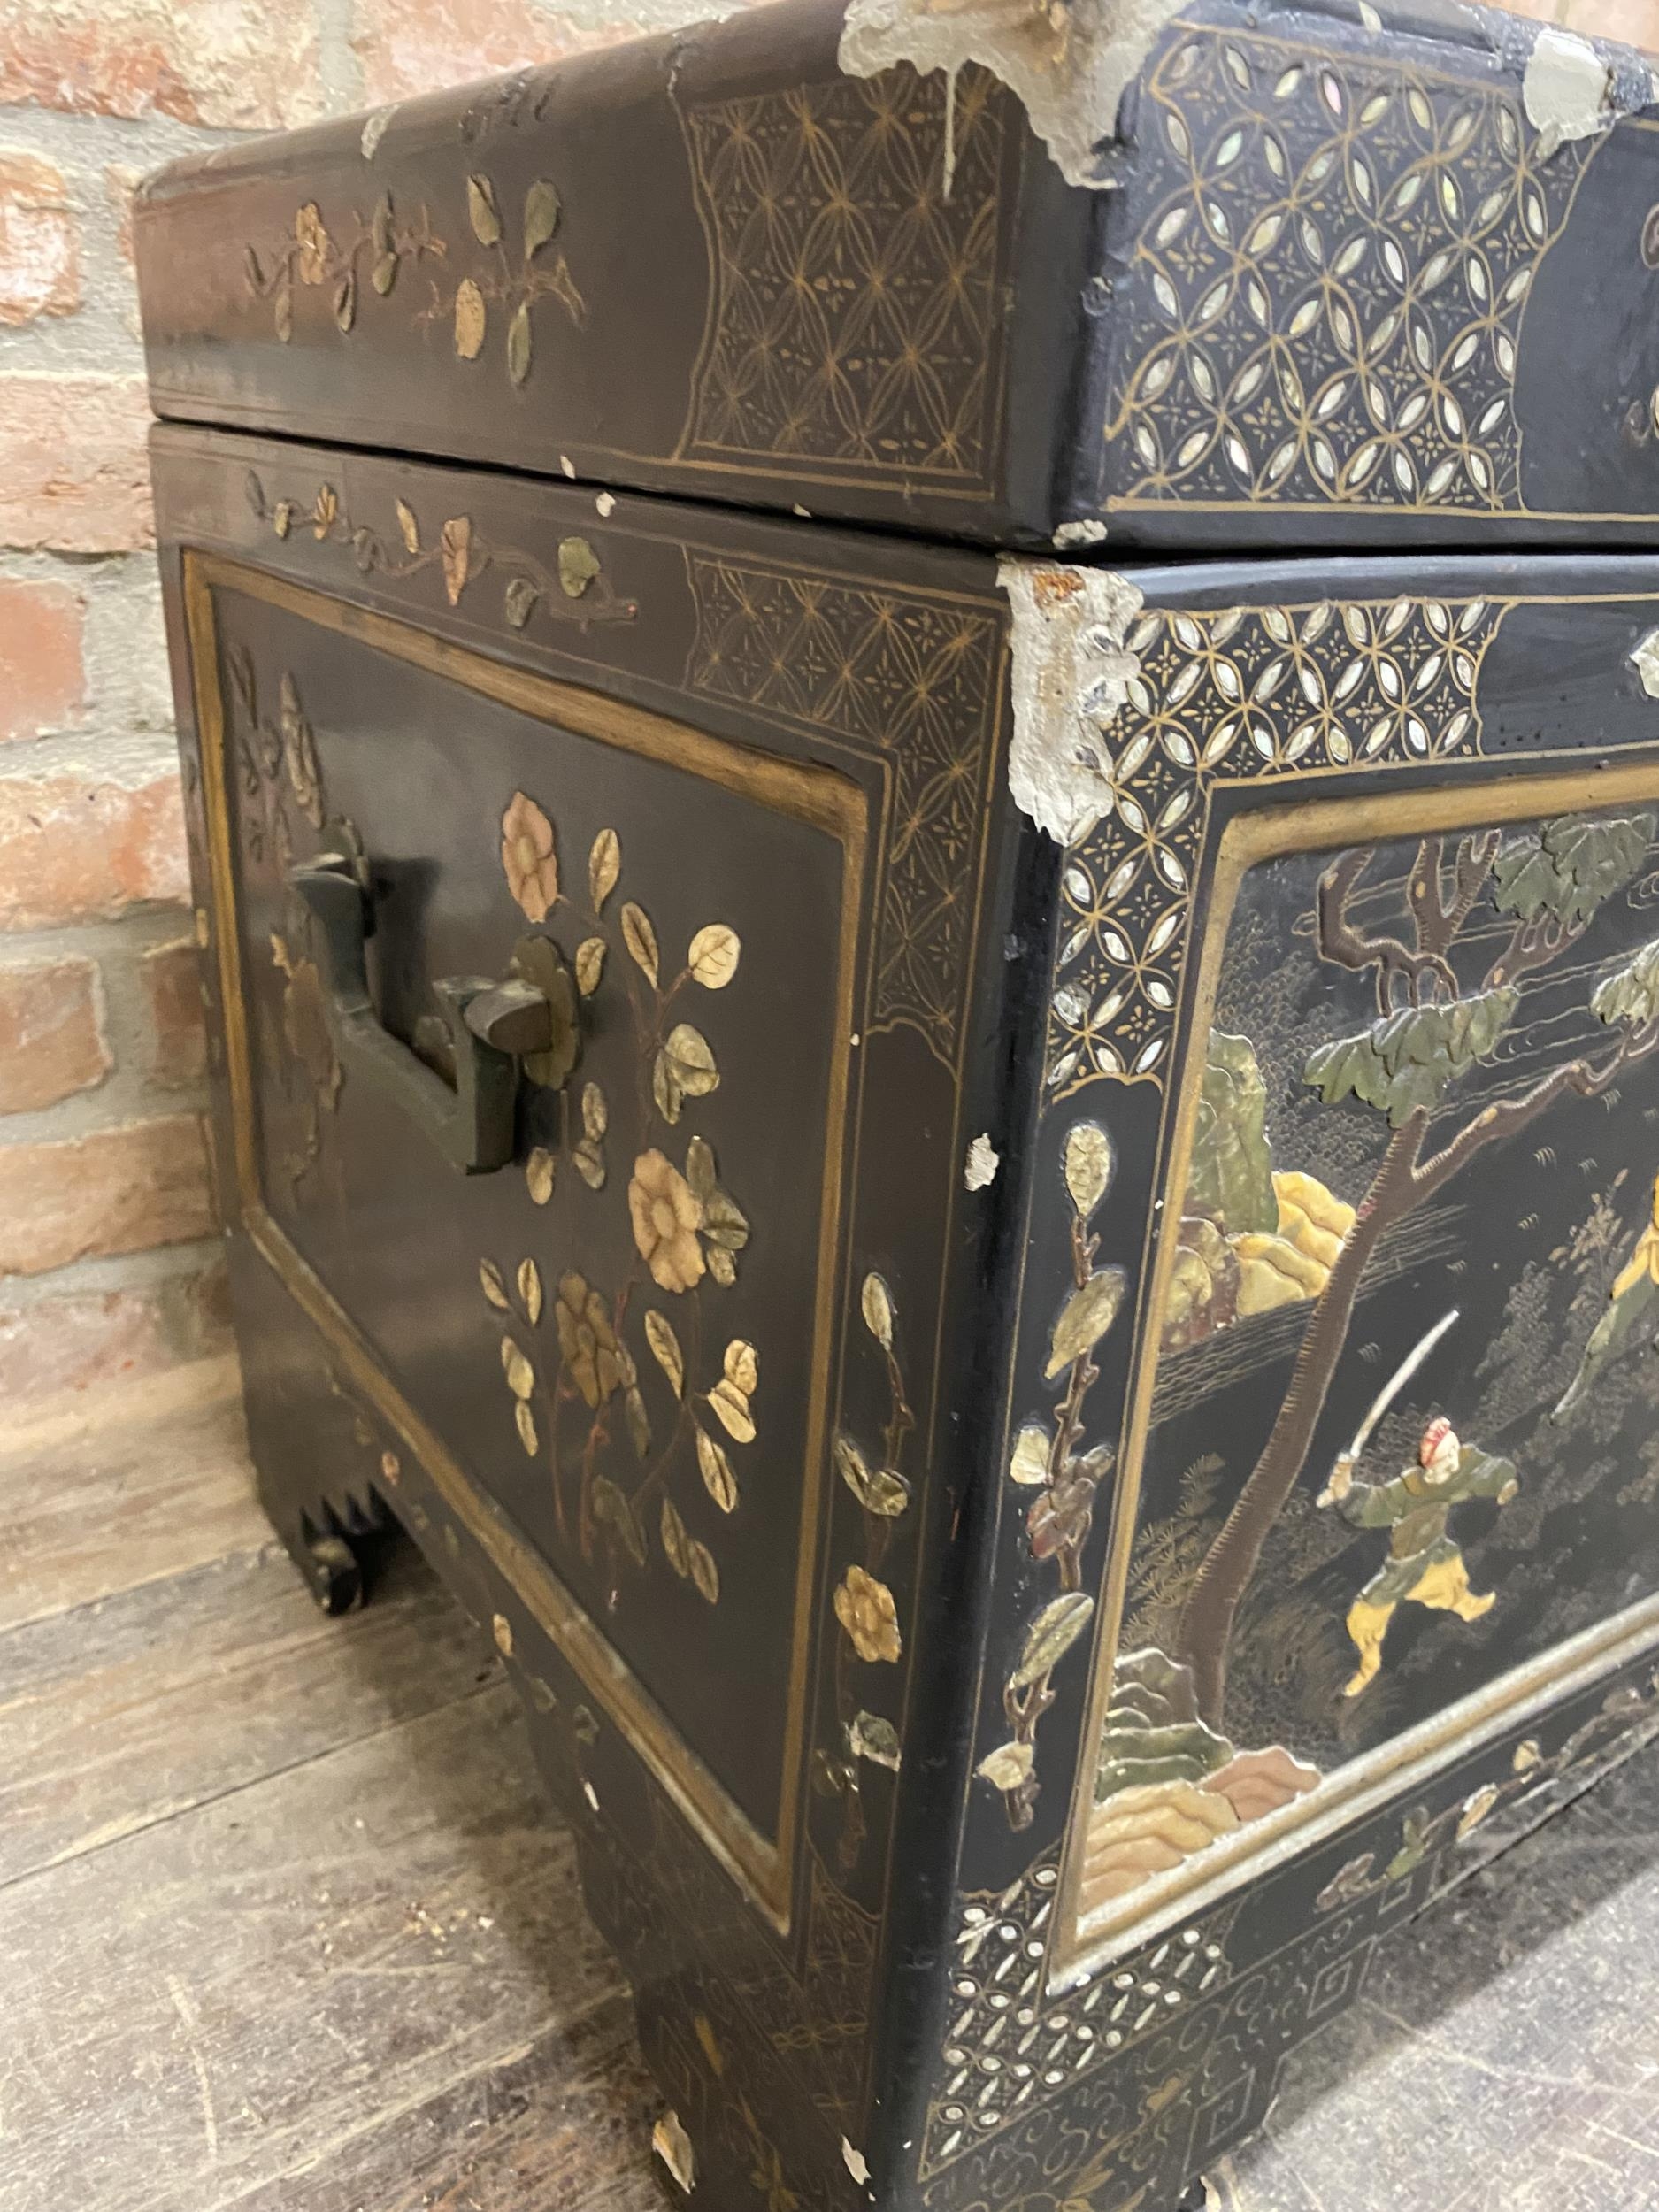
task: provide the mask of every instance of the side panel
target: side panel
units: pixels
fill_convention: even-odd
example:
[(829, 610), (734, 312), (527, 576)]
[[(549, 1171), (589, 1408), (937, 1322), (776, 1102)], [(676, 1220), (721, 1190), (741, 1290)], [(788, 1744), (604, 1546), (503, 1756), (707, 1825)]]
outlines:
[(1375, 1938), (1578, 1787), (1655, 1713), (1659, 1542), (1653, 1485), (1655, 1123), (1659, 1120), (1659, 717), (1645, 678), (1659, 620), (1659, 566), (1537, 560), (1163, 572), (1029, 571), (1015, 634), (1016, 762), (1047, 747), (1048, 804), (1070, 802), (1002, 1488), (997, 1613), (981, 1687), (950, 1987), (917, 2178), (930, 2208), (1167, 2200), (1266, 2111), (1282, 2055), (1356, 1991)]
[[(918, 1901), (890, 1899), (900, 1770), (953, 1724), (909, 1698), (928, 1556), (979, 1453), (955, 1428), (971, 1346), (956, 1309), (978, 1280), (982, 1225), (963, 1180), (967, 1142), (1007, 1073), (985, 1041), (1014, 825), (991, 796), (1002, 768), (1006, 612), (985, 563), (638, 501), (595, 503), (575, 490), (166, 429), (154, 449), (196, 875), (219, 1062), (216, 1132), (256, 1455), (266, 1502), (293, 1547), (396, 1517), (493, 1632), (524, 1692), (539, 1756), (586, 1838), (589, 1896), (635, 1982), (652, 2058), (696, 2132), (705, 2173), (781, 2158), (803, 2205), (835, 2205), (853, 2190), (840, 2147), (882, 2126), (868, 2083), (883, 2016), (882, 1947), (912, 1941)], [(551, 994), (567, 969), (574, 1023), (537, 1041), (519, 1074), (511, 1159), (470, 1176), (452, 1165), (427, 1117), (460, 1105), (439, 979), (533, 979)], [(339, 951), (305, 884), (348, 868), (366, 951), (373, 1045), (331, 980)]]

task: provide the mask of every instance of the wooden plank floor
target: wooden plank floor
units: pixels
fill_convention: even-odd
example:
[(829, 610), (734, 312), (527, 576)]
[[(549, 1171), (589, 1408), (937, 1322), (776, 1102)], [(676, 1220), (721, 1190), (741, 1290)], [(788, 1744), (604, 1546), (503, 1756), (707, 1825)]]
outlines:
[[(634, 2046), (626, 1988), (580, 1909), (568, 1839), (534, 1779), (513, 1701), (488, 1650), (411, 1554), (402, 1554), (363, 1614), (323, 1620), (251, 1502), (239, 1415), (225, 1373), (205, 1403), (189, 1380), (84, 1411), (0, 1453), (0, 2208), (17, 2212), (663, 2212), (669, 2200), (647, 2150), (657, 2101)], [(1659, 2207), (1659, 1747), (1649, 1749), (1465, 1888), (1406, 1942), (1380, 1955), (1358, 2007), (1292, 2062), (1266, 2138), (1210, 2177), (1206, 2201), (1227, 2212), (1644, 2212)]]
[(205, 1405), (121, 1402), (111, 1420), (69, 1421), (0, 1457), (0, 2207), (20, 2212), (664, 2212), (648, 2139), (657, 2104), (637, 2057), (626, 1985), (580, 1909), (569, 1839), (536, 1783), (514, 1702), (491, 1652), (410, 1550), (399, 1554), (368, 1609), (338, 1622), (320, 1617), (252, 1502), (238, 1405), (225, 1394)]

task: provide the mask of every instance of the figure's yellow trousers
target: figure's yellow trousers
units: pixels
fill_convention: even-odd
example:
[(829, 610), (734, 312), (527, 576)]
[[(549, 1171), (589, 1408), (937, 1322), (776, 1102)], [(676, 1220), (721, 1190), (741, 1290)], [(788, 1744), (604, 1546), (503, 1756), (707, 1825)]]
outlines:
[(1379, 1604), (1361, 1596), (1352, 1605), (1347, 1619), (1348, 1632), (1360, 1656), (1360, 1666), (1345, 1687), (1344, 1695), (1352, 1698), (1361, 1694), (1380, 1670), (1383, 1644), (1399, 1602), (1413, 1601), (1431, 1609), (1449, 1609), (1467, 1622), (1484, 1617), (1495, 1601), (1495, 1594), (1475, 1594), (1471, 1589), (1466, 1564), (1460, 1552), (1433, 1562), (1400, 1601)]

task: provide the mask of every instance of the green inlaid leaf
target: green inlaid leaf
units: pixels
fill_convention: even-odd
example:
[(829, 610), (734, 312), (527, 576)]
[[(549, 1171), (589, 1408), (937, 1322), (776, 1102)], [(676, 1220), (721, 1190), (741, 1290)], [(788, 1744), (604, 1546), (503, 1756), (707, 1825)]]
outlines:
[(524, 249), (526, 258), (532, 257), (554, 236), (559, 222), (561, 209), (559, 195), (551, 181), (539, 178), (529, 186), (526, 197), (524, 219)]
[(1357, 1036), (1333, 1041), (1309, 1056), (1303, 1079), (1331, 1104), (1352, 1096), (1386, 1113), (1391, 1125), (1398, 1127), (1417, 1107), (1433, 1108), (1451, 1082), (1462, 1077), (1494, 1049), (1519, 1001), (1517, 987), (1506, 986), (1449, 1003), (1403, 1009), (1385, 1018)]
[(1093, 1348), (1110, 1329), (1122, 1305), (1127, 1279), (1122, 1268), (1112, 1267), (1098, 1271), (1071, 1294), (1054, 1327), (1046, 1376), (1051, 1379)]
[(897, 1772), (901, 1763), (900, 1740), (895, 1724), (879, 1716), (860, 1709), (848, 1725), (848, 1742), (853, 1755)]
[(494, 187), (488, 176), (476, 173), (468, 178), (466, 189), (469, 219), (475, 235), (480, 243), (489, 247), (497, 244), (502, 238), (502, 227)]
[(723, 1513), (731, 1514), (738, 1502), (738, 1486), (729, 1457), (722, 1447), (699, 1426), (695, 1431), (696, 1450), (700, 1472), (706, 1489)]
[(1527, 922), (1548, 917), (1565, 924), (1581, 925), (1588, 921), (1601, 904), (1635, 874), (1653, 840), (1655, 823), (1649, 815), (1604, 820), (1576, 817), (1560, 818), (1502, 849), (1493, 867), (1494, 899), (1499, 910)]
[(532, 365), (533, 350), (533, 335), (529, 302), (521, 302), (516, 309), (509, 323), (507, 341), (507, 361), (510, 378), (514, 386), (520, 386), (526, 380)]
[(590, 544), (581, 537), (568, 537), (560, 541), (557, 552), (557, 567), (561, 586), (568, 597), (580, 598), (601, 572), (601, 565)]
[(634, 1564), (643, 1567), (646, 1561), (646, 1546), (644, 1533), (632, 1503), (618, 1486), (604, 1476), (596, 1476), (591, 1488), (591, 1506), (595, 1520), (612, 1529)]
[(843, 1434), (836, 1437), (833, 1451), (836, 1467), (847, 1486), (866, 1510), (882, 1518), (895, 1518), (902, 1514), (910, 1501), (910, 1489), (903, 1479), (894, 1471), (871, 1467), (855, 1440)]
[(1632, 958), (1596, 986), (1591, 999), (1592, 1009), (1599, 1019), (1609, 1025), (1623, 1024), (1634, 1030), (1645, 1029), (1659, 1017), (1659, 939), (1641, 947)]
[(672, 1501), (665, 1498), (663, 1502), (659, 1520), (660, 1535), (664, 1555), (675, 1574), (683, 1579), (689, 1573), (688, 1542), (682, 1519)]
[(1087, 1626), (1094, 1608), (1094, 1600), (1084, 1592), (1071, 1592), (1055, 1599), (1036, 1615), (1028, 1627), (1018, 1665), (1009, 1678), (1009, 1686), (1015, 1690), (1024, 1689), (1051, 1671)]
[(646, 1310), (643, 1325), (649, 1345), (676, 1397), (683, 1396), (685, 1379), (684, 1358), (676, 1333), (666, 1318), (655, 1310)]

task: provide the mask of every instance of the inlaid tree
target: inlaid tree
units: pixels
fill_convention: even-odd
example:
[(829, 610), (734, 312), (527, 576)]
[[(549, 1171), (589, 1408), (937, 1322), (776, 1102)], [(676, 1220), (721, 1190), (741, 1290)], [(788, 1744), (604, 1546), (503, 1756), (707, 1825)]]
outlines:
[[(1302, 1477), (1368, 1271), (1382, 1237), (1444, 1189), (1487, 1148), (1510, 1141), (1565, 1096), (1596, 1097), (1659, 1043), (1659, 939), (1649, 942), (1594, 984), (1587, 1010), (1609, 1030), (1606, 1049), (1564, 1058), (1522, 1091), (1457, 1115), (1457, 1090), (1514, 1027), (1528, 976), (1556, 964), (1642, 865), (1655, 834), (1652, 817), (1562, 817), (1506, 841), (1499, 832), (1421, 841), (1407, 879), (1408, 931), (1402, 936), (1370, 933), (1356, 918), (1356, 896), (1372, 855), (1365, 848), (1343, 852), (1320, 877), (1316, 897), (1315, 939), (1322, 959), (1372, 979), (1377, 1012), (1365, 1028), (1316, 1049), (1302, 1079), (1330, 1106), (1352, 1098), (1383, 1117), (1389, 1133), (1352, 1225), (1309, 1312), (1282, 1405), (1248, 1479), (1196, 1571), (1182, 1611), (1176, 1655), (1192, 1670), (1200, 1713), (1213, 1728), (1221, 1726), (1233, 1626), (1271, 1532)], [(1465, 980), (1472, 940), (1490, 936), (1494, 914), (1509, 932), (1475, 985)]]

